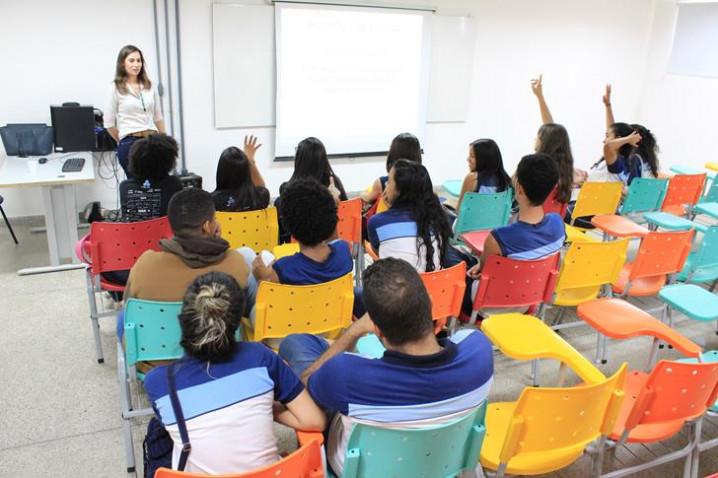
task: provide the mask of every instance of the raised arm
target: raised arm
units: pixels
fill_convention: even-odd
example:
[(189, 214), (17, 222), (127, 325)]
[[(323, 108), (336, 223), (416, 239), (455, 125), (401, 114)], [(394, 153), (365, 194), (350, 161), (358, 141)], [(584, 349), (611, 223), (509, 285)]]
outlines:
[(606, 84), (605, 92), (602, 99), (605, 107), (605, 111), (606, 129), (610, 128), (610, 126), (614, 124), (615, 120), (613, 114), (611, 102), (611, 84)]
[(249, 159), (250, 165), (250, 174), (252, 182), (256, 187), (265, 187), (265, 182), (256, 165), (255, 157), (256, 151), (263, 145), (257, 143), (257, 139), (254, 135), (249, 135), (244, 137), (244, 143), (243, 150)]
[(531, 79), (531, 87), (533, 92), (537, 98), (539, 105), (541, 114), (542, 124), (553, 123), (553, 118), (548, 107), (543, 94), (542, 85), (542, 74), (536, 79)]
[(626, 144), (629, 144), (635, 147), (641, 141), (641, 137), (638, 133), (634, 131), (630, 135), (623, 137), (605, 141), (604, 144), (604, 159), (609, 166), (616, 162), (620, 148)]

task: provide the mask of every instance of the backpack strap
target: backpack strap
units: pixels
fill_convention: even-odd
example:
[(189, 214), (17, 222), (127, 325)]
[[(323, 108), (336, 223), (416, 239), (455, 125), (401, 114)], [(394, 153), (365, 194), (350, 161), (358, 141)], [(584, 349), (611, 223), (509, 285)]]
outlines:
[(178, 465), (178, 471), (184, 471), (189, 454), (191, 450), (191, 443), (190, 443), (183, 413), (179, 400), (176, 387), (175, 378), (175, 368), (176, 362), (172, 362), (167, 369), (170, 398), (173, 410), (179, 430), (182, 442), (182, 449)]

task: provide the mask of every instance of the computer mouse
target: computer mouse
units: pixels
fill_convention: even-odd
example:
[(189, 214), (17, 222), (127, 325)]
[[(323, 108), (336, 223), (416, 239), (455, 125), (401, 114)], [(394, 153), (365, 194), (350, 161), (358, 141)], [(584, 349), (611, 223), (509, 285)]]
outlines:
[(39, 158), (38, 163), (40, 164), (44, 164), (49, 160), (45, 157), (41, 157), (43, 158)]

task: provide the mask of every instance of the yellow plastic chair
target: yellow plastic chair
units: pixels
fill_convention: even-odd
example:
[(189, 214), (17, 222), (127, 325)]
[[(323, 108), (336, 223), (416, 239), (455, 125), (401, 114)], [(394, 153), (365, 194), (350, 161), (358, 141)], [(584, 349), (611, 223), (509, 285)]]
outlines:
[(491, 403), (488, 407), (486, 421), (487, 432), (482, 447), (480, 459), (482, 467), (496, 471), (497, 478), (507, 475), (536, 475), (552, 472), (570, 465), (581, 456), (587, 445), (599, 438), (603, 440), (612, 430), (621, 406), (624, 394), (622, 388), (627, 367), (625, 362), (614, 376), (597, 383), (569, 388), (525, 388), (516, 402)]
[(221, 237), (229, 242), (232, 249), (246, 246), (251, 248), (258, 253), (264, 250), (272, 250), (278, 243), (279, 230), (278, 223), (277, 209), (272, 206), (266, 209), (246, 212), (216, 212), (216, 218), (221, 227)]
[(264, 341), (272, 347), (276, 347), (281, 339), (293, 333), (305, 333), (326, 336), (330, 338), (336, 338), (342, 330), (351, 324), (354, 298), (352, 273), (350, 273), (338, 279), (321, 284), (300, 286), (280, 284), (264, 281), (259, 284), (255, 308), (255, 325), (253, 329), (250, 322), (246, 317), (242, 320), (245, 338), (250, 341)]
[(578, 218), (606, 214), (615, 214), (622, 196), (622, 183), (616, 182), (586, 182), (580, 189), (576, 203), (571, 215), (572, 219), (570, 224), (566, 225), (567, 242), (593, 242), (596, 240), (585, 234), (586, 229), (576, 225), (575, 223)]
[(293, 242), (289, 242), (291, 243), (287, 243), (275, 246), (272, 251), (275, 258), (275, 260), (284, 257), (293, 255), (301, 251), (300, 250), (299, 243)]

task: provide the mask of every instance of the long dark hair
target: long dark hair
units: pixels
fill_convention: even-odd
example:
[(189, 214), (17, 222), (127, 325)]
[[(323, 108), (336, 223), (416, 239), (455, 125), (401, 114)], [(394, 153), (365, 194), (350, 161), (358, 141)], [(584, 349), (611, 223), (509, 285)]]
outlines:
[(538, 131), (539, 146), (535, 152), (549, 155), (556, 162), (559, 172), (559, 178), (557, 190), (556, 201), (567, 204), (570, 200), (573, 184), (573, 158), (568, 133), (563, 125), (552, 123), (546, 123), (541, 126)]
[[(613, 133), (616, 139), (628, 136), (633, 132), (633, 128), (629, 124), (622, 122), (616, 122), (609, 126), (609, 128)], [(631, 157), (634, 151), (634, 147), (627, 143), (620, 147), (617, 153), (622, 156), (629, 162), (633, 159)], [(600, 163), (605, 161), (605, 157), (601, 157), (592, 167), (593, 168), (599, 165)], [(632, 164), (628, 166), (633, 170)]]
[(391, 143), (386, 162), (386, 169), (388, 173), (396, 161), (400, 159), (404, 159), (421, 164), (422, 162), (422, 152), (420, 143), (417, 137), (410, 133), (401, 133), (394, 138)]
[(216, 182), (216, 191), (232, 191), (239, 205), (252, 204), (257, 204), (262, 201), (258, 189), (253, 183), (251, 177), (249, 160), (244, 152), (235, 146), (232, 146), (225, 149), (221, 154), (217, 165)]
[(312, 179), (327, 187), (330, 185), (330, 178), (334, 178), (335, 187), (340, 191), (340, 200), (347, 200), (347, 195), (341, 182), (334, 172), (328, 160), (325, 147), (319, 139), (314, 137), (308, 137), (299, 143), (296, 150), (294, 164), (294, 171), (290, 179), (290, 183), (297, 178)]
[(469, 144), (474, 154), (476, 167), (477, 179), (477, 190), (488, 178), (495, 177), (496, 181), (497, 192), (505, 191), (510, 185), (511, 181), (510, 177), (504, 169), (501, 152), (496, 142), (491, 139), (479, 139)]
[(125, 59), (131, 54), (135, 52), (139, 52), (142, 65), (138, 76), (138, 80), (142, 87), (149, 89), (152, 84), (146, 72), (146, 63), (142, 51), (137, 47), (133, 45), (126, 45), (118, 52), (114, 82), (115, 86), (119, 92), (125, 94), (127, 93), (126, 80), (128, 75), (124, 65)]
[(639, 124), (631, 124), (630, 127), (642, 137), (636, 148), (636, 152), (639, 154), (643, 161), (647, 163), (654, 177), (658, 177), (659, 163), (657, 156), (657, 152), (659, 152), (659, 148), (653, 135), (649, 129)]
[(440, 264), (435, 264), (433, 259), (434, 251), (432, 237), (436, 238), (439, 248), (439, 257), (444, 258), (451, 232), (448, 220), (436, 195), (433, 191), (433, 186), (427, 169), (421, 164), (403, 159), (398, 159), (393, 166), (395, 184), (399, 194), (392, 203), (391, 208), (408, 210), (417, 225), (417, 234), (421, 241), (417, 241), (417, 255), (421, 252), (420, 247), (422, 241), (426, 251), (426, 272), (440, 269)]

